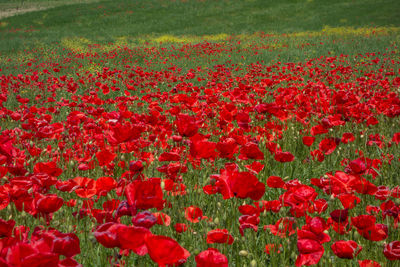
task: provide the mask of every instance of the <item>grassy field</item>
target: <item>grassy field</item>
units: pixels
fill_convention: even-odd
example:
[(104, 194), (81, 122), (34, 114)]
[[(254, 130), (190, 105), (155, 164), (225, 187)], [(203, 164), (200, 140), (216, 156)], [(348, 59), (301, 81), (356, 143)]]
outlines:
[[(99, 2), (83, 1), (79, 3), (65, 1), (66, 5), (61, 5), (64, 1), (48, 2), (58, 6), (46, 10), (33, 12), (6, 18), (0, 19), (0, 51), (2, 55), (34, 46), (39, 43), (49, 45), (59, 42), (64, 38), (84, 37), (94, 43), (116, 42), (119, 38), (135, 39), (140, 38), (153, 38), (168, 34), (176, 36), (197, 36), (221, 34), (251, 34), (255, 32), (278, 33), (286, 33), (312, 31), (319, 31), (326, 27), (388, 27), (400, 25), (400, 3), (395, 0), (313, 1), (266, 1), (262, 0), (246, 1), (230, 1), (226, 0), (208, 1), (172, 1), (151, 0), (147, 1), (103, 1)], [(49, 1), (32, 1), (23, 1), (31, 6), (44, 4)]]
[[(210, 261), (215, 260), (215, 266), (227, 266), (220, 254), (208, 257), (203, 265), (197, 256), (212, 246), (228, 258), (229, 266), (292, 266), (296, 265), (341, 266), (398, 266), (400, 233), (397, 225), (400, 220), (400, 193), (398, 173), (400, 166), (400, 50), (400, 1), (347, 0), (329, 1), (305, 0), (260, 1), (199, 0), (63, 1), (1, 1), (0, 32), (0, 173), (0, 266), (56, 266), (174, 266), (187, 261), (186, 266), (211, 266)], [(158, 250), (150, 233), (173, 238), (164, 244), (168, 249)], [(230, 244), (228, 234), (220, 232), (212, 238), (212, 230), (226, 229), (235, 241)], [(345, 246), (341, 240), (354, 240), (356, 245)], [(141, 226), (154, 223), (158, 222), (148, 231)], [(79, 241), (79, 253), (76, 246), (75, 236)]]

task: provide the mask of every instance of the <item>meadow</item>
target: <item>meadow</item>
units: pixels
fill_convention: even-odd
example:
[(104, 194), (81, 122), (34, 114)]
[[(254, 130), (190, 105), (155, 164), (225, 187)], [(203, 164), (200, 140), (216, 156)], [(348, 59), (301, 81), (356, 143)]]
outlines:
[(0, 266), (310, 266), (398, 266), (400, 258), (400, 177), (400, 53), (400, 5), (399, 1), (345, 0), (336, 1), (298, 0), (273, 1), (195, 0), (104, 1), (84, 0), (26, 0), (0, 2), (0, 33)]

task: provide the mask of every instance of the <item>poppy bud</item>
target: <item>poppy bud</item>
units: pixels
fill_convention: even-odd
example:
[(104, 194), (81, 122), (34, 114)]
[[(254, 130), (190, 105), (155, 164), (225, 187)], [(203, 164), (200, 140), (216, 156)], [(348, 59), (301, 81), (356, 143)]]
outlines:
[(353, 237), (355, 239), (359, 239), (360, 237), (360, 235), (358, 231), (356, 232), (354, 232)]
[(253, 259), (250, 263), (250, 267), (256, 267), (257, 265), (257, 264), (256, 260)]
[(241, 250), (240, 252), (239, 250), (239, 255), (245, 257), (247, 257), (249, 253), (247, 253), (249, 252), (245, 250)]

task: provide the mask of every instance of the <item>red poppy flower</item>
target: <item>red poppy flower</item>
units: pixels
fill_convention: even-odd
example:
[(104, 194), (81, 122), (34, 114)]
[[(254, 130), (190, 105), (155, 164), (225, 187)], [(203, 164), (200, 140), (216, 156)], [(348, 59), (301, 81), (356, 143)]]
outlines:
[(304, 225), (301, 229), (302, 230), (298, 230), (298, 239), (311, 239), (316, 241), (322, 244), (330, 241), (330, 237), (327, 233), (323, 232), (328, 229), (329, 225), (327, 224), (323, 218), (317, 217), (313, 217), (315, 218), (307, 218), (307, 224)]
[(257, 207), (250, 205), (242, 205), (238, 207), (240, 213), (244, 215), (256, 215), (258, 216), (260, 212), (260, 209)]
[(112, 190), (117, 187), (117, 182), (111, 177), (99, 177), (96, 181), (95, 185), (96, 189), (96, 195), (101, 196), (106, 196), (108, 192)]
[(144, 209), (156, 208), (160, 211), (162, 209), (164, 204), (162, 188), (161, 187), (161, 178), (151, 178), (144, 181), (136, 180), (131, 183), (127, 186), (125, 190), (125, 194), (127, 198), (129, 204), (137, 209)]
[(144, 170), (144, 166), (142, 161), (140, 160), (136, 160), (138, 161), (130, 161), (129, 164), (129, 168), (130, 172), (133, 172), (131, 173), (136, 174), (142, 172)]
[(129, 123), (122, 124), (118, 123), (116, 125), (111, 128), (111, 132), (109, 133), (108, 134), (107, 138), (110, 144), (113, 145), (131, 141), (137, 139), (141, 136), (141, 133), (145, 131), (146, 127), (142, 125), (133, 125)]
[(122, 225), (122, 226), (116, 228), (117, 237), (119, 244), (120, 249), (130, 249), (135, 253), (141, 256), (147, 254), (148, 250), (145, 243), (146, 238), (152, 234), (148, 229), (143, 227), (129, 226)]
[(257, 177), (249, 172), (235, 172), (228, 178), (227, 183), (229, 188), (233, 195), (239, 198), (246, 198), (248, 197), (254, 200), (258, 200), (264, 195), (265, 191), (265, 184), (258, 181)]
[(340, 210), (338, 209), (331, 212), (330, 215), (333, 221), (335, 221), (337, 223), (344, 223), (348, 221), (348, 209)]
[(360, 216), (353, 217), (351, 218), (351, 222), (353, 226), (354, 226), (358, 229), (362, 230), (367, 229), (373, 227), (374, 224), (375, 226), (376, 219), (374, 216), (370, 215), (358, 215)]
[(168, 215), (164, 213), (158, 212), (153, 213), (154, 215), (157, 219), (157, 224), (160, 225), (169, 226), (171, 222), (171, 217)]
[(378, 187), (364, 178), (362, 178), (358, 183), (353, 186), (353, 187), (357, 193), (364, 194), (373, 195), (378, 191)]
[(238, 152), (238, 145), (234, 138), (226, 138), (217, 143), (216, 148), (219, 153), (219, 157), (222, 158), (232, 159), (234, 155), (234, 154)]
[(309, 207), (313, 204), (313, 202), (318, 194), (315, 189), (310, 186), (305, 185), (301, 184), (296, 184), (291, 186), (287, 183), (289, 190), (284, 193), (280, 197), (285, 206), (289, 206), (291, 207), (290, 211), (292, 215), (296, 217), (300, 217), (304, 216)]
[(154, 214), (148, 211), (144, 211), (134, 215), (136, 216), (132, 218), (132, 221), (133, 225), (143, 227), (149, 229), (157, 223), (157, 219), (155, 215), (154, 217)]
[(284, 163), (286, 162), (290, 162), (294, 160), (295, 157), (289, 152), (284, 152), (278, 151), (275, 153), (275, 157), (274, 157), (276, 161)]
[(315, 139), (315, 137), (313, 136), (303, 136), (302, 139), (303, 144), (309, 147), (314, 143)]
[(233, 243), (234, 239), (229, 233), (228, 230), (224, 229), (214, 229), (216, 230), (212, 230), (207, 233), (207, 242), (208, 244), (217, 243), (225, 243), (230, 245)]
[(122, 201), (120, 202), (115, 214), (116, 217), (119, 218), (123, 216), (132, 216), (136, 214), (136, 210), (126, 201)]
[(15, 225), (15, 221), (14, 220), (10, 220), (6, 221), (0, 218), (0, 238), (5, 237), (11, 237), (12, 233), (13, 230)]
[(310, 154), (313, 160), (318, 160), (319, 162), (323, 162), (325, 158), (323, 151), (322, 153), (319, 149), (315, 149), (317, 150), (310, 151)]
[(324, 251), (324, 248), (318, 241), (310, 239), (299, 239), (297, 242), (297, 246), (299, 253), (295, 263), (296, 266), (300, 266), (304, 265), (308, 266), (318, 264), (318, 263), (323, 255)]
[(376, 224), (371, 227), (361, 230), (362, 229), (357, 229), (360, 234), (361, 235), (366, 239), (372, 241), (380, 241), (386, 239), (388, 236), (388, 229), (387, 225), (383, 224)]
[(335, 255), (339, 257), (339, 258), (352, 259), (358, 255), (361, 251), (362, 247), (358, 245), (355, 241), (349, 240), (350, 241), (346, 241), (340, 240), (342, 241), (336, 241), (336, 242), (332, 244), (331, 248)]
[(146, 238), (145, 242), (148, 250), (148, 253), (151, 259), (158, 264), (159, 267), (163, 267), (169, 265), (179, 266), (185, 263), (190, 254), (186, 249), (180, 246), (178, 242), (171, 238), (166, 236), (156, 235), (151, 235)]
[(102, 150), (98, 152), (97, 151), (96, 155), (99, 165), (99, 166), (103, 166), (107, 165), (113, 161), (116, 156), (116, 154), (111, 152), (107, 150)]
[[(198, 136), (200, 135), (196, 135), (191, 138), (190, 151), (191, 156), (198, 159), (204, 159), (215, 158), (217, 154), (216, 150), (215, 152), (216, 147), (216, 143), (207, 141), (207, 140), (201, 137)], [(195, 138), (198, 137), (200, 138)]]
[(349, 173), (358, 174), (363, 174), (367, 170), (367, 166), (365, 160), (359, 158), (355, 160), (354, 160), (349, 163), (348, 167), (346, 167), (345, 172)]
[[(241, 236), (244, 236), (244, 230), (247, 229), (251, 229), (255, 232), (259, 231), (258, 230), (258, 226), (252, 223), (251, 223), (243, 222), (245, 223), (241, 223), (239, 227), (239, 234), (240, 232)], [(252, 216), (250, 217), (254, 217), (256, 216)], [(246, 214), (245, 216), (247, 217)]]
[(321, 184), (320, 185), (324, 191), (325, 192), (329, 194), (333, 194), (338, 195), (345, 193), (352, 193), (355, 189), (355, 187), (361, 183), (361, 179), (358, 175), (347, 174), (341, 171), (337, 171), (333, 176), (331, 173), (325, 173), (328, 178), (324, 178), (320, 179)]
[(328, 202), (324, 199), (316, 199), (312, 201), (313, 203), (313, 205), (311, 206), (309, 206), (309, 212), (311, 213), (316, 212), (320, 214), (325, 211), (328, 207)]
[(75, 255), (80, 254), (80, 249), (79, 238), (73, 233), (60, 233), (56, 235), (57, 236), (53, 239), (52, 250), (53, 252), (68, 257), (72, 257)]
[[(32, 244), (28, 244), (23, 242), (19, 242), (9, 248), (8, 249), (7, 254), (5, 258), (7, 263), (9, 263), (4, 266), (21, 266), (25, 267), (32, 266), (58, 266), (59, 260), (59, 255), (50, 251), (46, 243), (38, 241)], [(41, 247), (35, 247), (35, 245), (42, 245)]]
[(176, 223), (174, 226), (176, 232), (179, 233), (186, 232), (188, 230), (188, 226), (186, 224), (182, 223)]
[(239, 159), (245, 160), (248, 159), (253, 159), (262, 160), (264, 159), (264, 155), (262, 151), (259, 148), (257, 144), (250, 142), (247, 143), (241, 147), (240, 152)]
[(97, 241), (102, 245), (107, 248), (112, 248), (121, 246), (117, 235), (118, 231), (118, 228), (123, 227), (128, 227), (126, 226), (118, 223), (108, 222), (97, 227), (97, 228), (93, 233)]
[(82, 198), (89, 198), (95, 195), (97, 191), (96, 188), (96, 181), (90, 178), (84, 177), (77, 177), (72, 180), (77, 184), (75, 191), (76, 195)]
[(358, 204), (361, 202), (361, 199), (354, 194), (352, 193), (345, 193), (343, 194), (342, 194), (338, 197), (341, 203), (345, 209), (352, 209)]
[(58, 197), (57, 195), (53, 195), (39, 196), (39, 194), (38, 194), (34, 197), (36, 197), (36, 207), (38, 211), (38, 212), (47, 214), (55, 212), (60, 209), (64, 202), (62, 198)]
[(383, 252), (385, 257), (390, 260), (400, 260), (400, 241), (394, 241), (389, 243), (384, 246), (384, 250)]
[(228, 260), (226, 256), (224, 254), (220, 253), (218, 249), (213, 248), (209, 248), (206, 250), (201, 252), (195, 257), (196, 265), (198, 267), (228, 267)]
[(285, 184), (285, 183), (281, 177), (277, 176), (270, 176), (267, 180), (266, 182), (268, 187), (273, 188), (284, 188)]
[(289, 217), (284, 217), (280, 219), (273, 225), (268, 225), (264, 226), (264, 230), (269, 229), (270, 229), (271, 234), (284, 238), (291, 235), (295, 234), (296, 230), (295, 231), (296, 225), (295, 218)]
[(185, 114), (180, 114), (177, 116), (177, 120), (175, 122), (178, 131), (181, 136), (190, 137), (194, 136), (198, 131), (198, 126), (195, 118), (189, 115)]
[(193, 223), (197, 223), (198, 222), (203, 218), (203, 211), (198, 207), (195, 206), (185, 207), (185, 218), (189, 221)]
[(57, 183), (57, 177), (48, 175), (47, 173), (38, 173), (31, 176), (31, 178), (33, 183), (45, 188), (48, 188)]
[(400, 142), (400, 132), (398, 132), (394, 134), (391, 141), (397, 144), (397, 146)]
[(351, 133), (343, 133), (341, 140), (342, 143), (346, 144), (350, 142), (353, 142), (355, 139), (354, 135)]
[(167, 161), (180, 161), (181, 159), (181, 155), (176, 152), (165, 152), (160, 155), (159, 160), (160, 162)]
[(325, 155), (329, 155), (329, 154), (333, 153), (336, 148), (337, 144), (334, 138), (326, 138), (322, 140), (319, 145), (319, 150), (322, 151)]
[(244, 224), (248, 224), (257, 225), (261, 222), (260, 221), (259, 215), (243, 215), (239, 217), (239, 221), (240, 225)]
[(381, 265), (379, 263), (372, 260), (358, 260), (359, 267), (381, 267)]
[(311, 128), (310, 132), (312, 136), (328, 133), (328, 131), (324, 126), (320, 125), (316, 125)]
[(62, 171), (62, 169), (57, 167), (57, 166), (55, 162), (38, 162), (40, 163), (36, 163), (34, 167), (34, 173), (45, 173), (49, 175), (49, 176), (53, 176), (57, 177), (61, 175)]
[(255, 161), (253, 162), (251, 162), (253, 163), (249, 165), (245, 165), (246, 168), (254, 174), (255, 174), (255, 175), (259, 173), (263, 170), (264, 166), (264, 164), (259, 163), (261, 162)]

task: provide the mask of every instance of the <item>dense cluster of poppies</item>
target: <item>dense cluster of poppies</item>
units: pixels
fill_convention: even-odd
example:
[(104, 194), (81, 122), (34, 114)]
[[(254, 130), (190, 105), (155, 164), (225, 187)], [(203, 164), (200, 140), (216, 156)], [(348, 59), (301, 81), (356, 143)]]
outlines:
[[(399, 155), (400, 131), (400, 67), (397, 52), (359, 55), (324, 56), (301, 62), (253, 62), (239, 65), (234, 58), (221, 64), (214, 63), (231, 54), (257, 53), (261, 46), (242, 47), (234, 42), (204, 43), (162, 47), (119, 48), (106, 52), (99, 46), (88, 47), (88, 51), (64, 51), (39, 59), (34, 56), (42, 51), (31, 51), (31, 58), (0, 71), (0, 215), (0, 266), (81, 266), (87, 243), (105, 252), (107, 263), (122, 267), (129, 259), (151, 261), (161, 266), (177, 266), (189, 262), (197, 266), (225, 266), (238, 264), (235, 253), (251, 266), (264, 266), (277, 257), (297, 266), (318, 264), (326, 256), (326, 264), (343, 259), (358, 261), (360, 266), (380, 266), (400, 259), (400, 237), (398, 226), (400, 216)], [(379, 258), (369, 258), (365, 246), (372, 247)], [(249, 249), (253, 240), (262, 254)]]

